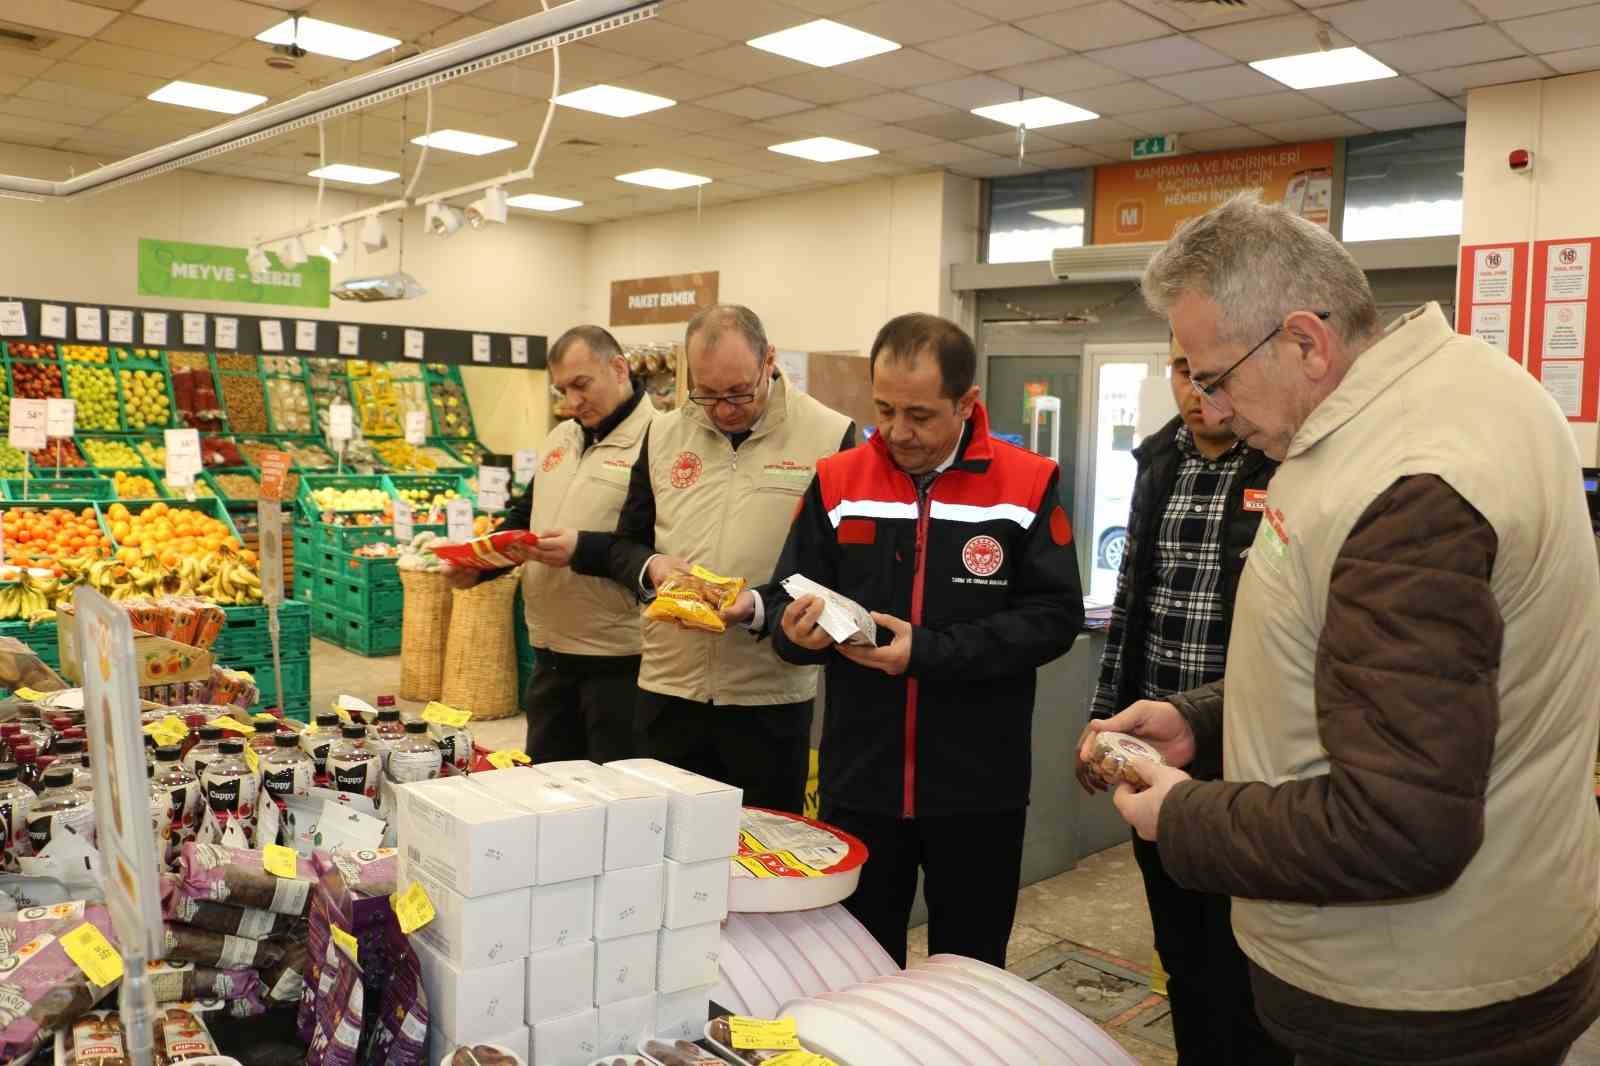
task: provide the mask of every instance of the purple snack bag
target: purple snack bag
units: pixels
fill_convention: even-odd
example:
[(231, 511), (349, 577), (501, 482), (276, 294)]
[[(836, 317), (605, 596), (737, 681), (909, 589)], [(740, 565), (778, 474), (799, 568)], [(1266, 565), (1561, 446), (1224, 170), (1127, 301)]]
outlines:
[(282, 960), (286, 947), (279, 943), (257, 940), (200, 929), (178, 923), (169, 922), (164, 925), (165, 958), (174, 961), (196, 963), (223, 968), (260, 968), (274, 965)]
[(220, 902), (296, 916), (305, 914), (317, 874), (311, 862), (303, 858), (298, 858), (296, 878), (280, 878), (265, 870), (262, 851), (233, 848), (215, 844), (184, 844), (180, 861), (181, 894), (188, 898)]
[(324, 956), (316, 1006), (317, 1025), (309, 1045), (306, 1066), (353, 1066), (363, 1030), (364, 999), (359, 965), (331, 942)]
[(45, 907), (30, 907), (0, 917), (0, 942), (11, 945), (0, 973), (0, 1064), (26, 1061), (44, 1044), (51, 1031), (69, 1025), (96, 1005), (111, 989), (93, 985), (69, 957), (58, 938), (86, 923), (94, 925), (114, 947), (118, 940), (105, 906), (78, 901)]
[(322, 974), (323, 962), (330, 944), (331, 912), (325, 897), (317, 892), (312, 901), (308, 921), (302, 988), (299, 998), (296, 1022), (297, 1035), (302, 1042), (309, 1043), (316, 1027), (315, 1007)]

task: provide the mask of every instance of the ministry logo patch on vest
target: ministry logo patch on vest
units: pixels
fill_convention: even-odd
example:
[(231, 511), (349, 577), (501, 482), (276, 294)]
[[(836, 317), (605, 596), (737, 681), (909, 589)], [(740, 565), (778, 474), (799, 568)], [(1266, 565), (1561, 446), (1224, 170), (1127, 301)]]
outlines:
[(987, 535), (973, 536), (962, 549), (962, 561), (966, 569), (976, 577), (989, 577), (1001, 568), (1004, 558), (1003, 548), (998, 541)]
[(675, 458), (669, 471), (669, 480), (673, 487), (680, 489), (687, 489), (697, 482), (703, 469), (703, 461), (695, 452), (683, 451)]
[(542, 463), (542, 471), (548, 473), (560, 465), (566, 453), (566, 448), (557, 448), (545, 456)]

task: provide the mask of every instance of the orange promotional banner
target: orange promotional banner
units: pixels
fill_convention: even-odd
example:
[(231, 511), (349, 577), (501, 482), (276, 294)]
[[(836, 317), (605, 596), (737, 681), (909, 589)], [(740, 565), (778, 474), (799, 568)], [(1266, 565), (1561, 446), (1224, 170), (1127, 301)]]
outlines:
[(1165, 241), (1184, 220), (1202, 214), (1241, 192), (1256, 191), (1264, 202), (1279, 203), (1325, 228), (1331, 219), (1335, 147), (1332, 141), (1214, 152), (1096, 167), (1095, 174), (1093, 244)]

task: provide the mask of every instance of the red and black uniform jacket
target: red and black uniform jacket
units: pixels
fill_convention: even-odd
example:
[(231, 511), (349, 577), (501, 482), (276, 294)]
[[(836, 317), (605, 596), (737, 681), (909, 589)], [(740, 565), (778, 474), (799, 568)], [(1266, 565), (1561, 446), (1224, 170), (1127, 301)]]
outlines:
[[(780, 621), (788, 596), (768, 605), (768, 621), (779, 657), (794, 664), (823, 663), (826, 668), (826, 709), (820, 755), (820, 792), (828, 804), (902, 817), (1020, 809), (1028, 803), (1036, 669), (1066, 652), (1082, 627), (1082, 593), (1069, 520), (1057, 499), (1058, 468), (1052, 460), (991, 438), (986, 411), (978, 405), (956, 459), (921, 496), (913, 479), (895, 465), (881, 437), (820, 461), (774, 572), (774, 584), (797, 572), (876, 611), (902, 618), (914, 626), (909, 669), (899, 678), (858, 666), (831, 650), (809, 652), (786, 639)], [(888, 644), (891, 635), (880, 627), (879, 644)]]

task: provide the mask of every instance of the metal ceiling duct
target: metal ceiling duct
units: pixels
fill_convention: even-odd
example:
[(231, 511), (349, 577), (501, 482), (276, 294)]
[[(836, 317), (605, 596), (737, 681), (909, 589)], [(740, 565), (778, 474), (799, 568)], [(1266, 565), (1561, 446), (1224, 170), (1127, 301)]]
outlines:
[(64, 199), (107, 190), (160, 175), (336, 117), (392, 100), (423, 88), (470, 75), (656, 16), (659, 0), (571, 0), (557, 8), (512, 21), (470, 37), (279, 103), (170, 143), (61, 181), (0, 174), (0, 196), (31, 199)]

